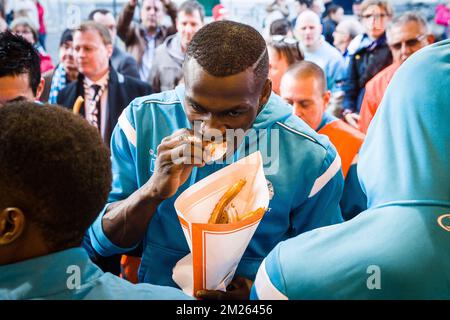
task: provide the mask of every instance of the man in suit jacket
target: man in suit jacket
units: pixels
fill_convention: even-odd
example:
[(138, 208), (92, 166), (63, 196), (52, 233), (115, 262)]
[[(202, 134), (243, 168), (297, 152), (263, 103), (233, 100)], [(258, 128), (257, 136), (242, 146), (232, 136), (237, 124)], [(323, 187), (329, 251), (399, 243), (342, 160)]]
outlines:
[(105, 27), (92, 21), (81, 23), (79, 28), (74, 31), (73, 38), (74, 53), (80, 74), (77, 81), (72, 82), (61, 91), (58, 96), (58, 103), (68, 108), (73, 108), (78, 97), (82, 97), (84, 101), (78, 113), (83, 116), (87, 121), (98, 128), (105, 143), (109, 146), (111, 134), (123, 109), (135, 98), (151, 93), (151, 87), (142, 81), (117, 73), (109, 63), (113, 49), (109, 32)]
[(115, 70), (124, 75), (139, 79), (140, 79), (139, 73), (136, 60), (129, 54), (120, 49), (117, 44), (117, 23), (113, 15), (109, 10), (105, 9), (96, 9), (89, 14), (88, 19), (96, 22), (101, 24), (107, 28), (110, 33), (113, 46), (113, 52), (111, 58), (111, 63)]

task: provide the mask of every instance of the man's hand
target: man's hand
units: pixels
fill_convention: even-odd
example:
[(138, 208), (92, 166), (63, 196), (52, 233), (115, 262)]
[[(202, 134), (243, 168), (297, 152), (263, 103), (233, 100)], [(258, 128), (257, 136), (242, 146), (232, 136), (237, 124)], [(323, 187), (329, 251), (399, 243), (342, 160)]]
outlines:
[(349, 113), (345, 115), (344, 118), (347, 123), (353, 127), (359, 130), (359, 127), (358, 122), (360, 118), (360, 117), (358, 114), (354, 113)]
[(227, 288), (227, 291), (225, 292), (217, 290), (200, 290), (196, 293), (196, 297), (203, 300), (248, 300), (250, 295), (251, 288), (254, 282), (246, 278), (237, 276), (237, 277), (233, 279)]
[(185, 182), (191, 173), (194, 166), (201, 167), (205, 165), (203, 161), (203, 144), (201, 139), (194, 139), (193, 131), (186, 129), (182, 129), (163, 139), (157, 150), (158, 155), (156, 160), (154, 173), (151, 178), (142, 188), (143, 192), (147, 192), (154, 197), (161, 200), (169, 198), (175, 194), (180, 186)]

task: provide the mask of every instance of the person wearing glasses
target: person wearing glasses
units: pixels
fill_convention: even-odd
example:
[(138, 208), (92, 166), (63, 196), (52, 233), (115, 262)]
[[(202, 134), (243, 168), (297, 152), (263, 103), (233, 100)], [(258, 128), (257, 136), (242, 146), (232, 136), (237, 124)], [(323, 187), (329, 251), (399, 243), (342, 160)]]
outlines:
[(358, 48), (351, 57), (349, 66), (347, 72), (347, 78), (344, 84), (343, 89), (345, 93), (344, 98), (342, 115), (345, 121), (356, 128), (361, 104), (364, 94), (364, 88), (367, 82), (379, 72), (392, 63), (392, 56), (386, 41), (385, 30), (393, 14), (393, 9), (387, 0), (365, 0), (361, 5), (361, 21), (365, 29), (365, 33), (360, 37), (355, 38), (354, 41), (360, 42)]
[(299, 46), (299, 42), (295, 39), (279, 35), (274, 35), (267, 43), (269, 62), (269, 77), (272, 81), (272, 91), (279, 95), (280, 93), (280, 82), (282, 77), (288, 68), (292, 65), (305, 59)]
[(420, 14), (413, 12), (407, 12), (395, 18), (388, 27), (386, 33), (388, 42), (393, 58), (393, 63), (378, 74), (366, 84), (364, 98), (361, 106), (360, 117), (358, 124), (361, 132), (366, 133), (369, 125), (383, 97), (385, 91), (394, 74), (403, 62), (416, 52), (429, 44), (434, 42), (434, 37), (429, 31), (427, 23)]

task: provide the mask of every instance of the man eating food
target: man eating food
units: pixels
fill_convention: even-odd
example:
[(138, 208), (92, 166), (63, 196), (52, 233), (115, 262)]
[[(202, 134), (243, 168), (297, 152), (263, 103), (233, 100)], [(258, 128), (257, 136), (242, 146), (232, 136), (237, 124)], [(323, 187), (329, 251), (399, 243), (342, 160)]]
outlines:
[[(176, 286), (172, 278), (172, 270), (176, 263), (190, 252), (174, 208), (174, 201), (188, 187), (233, 162), (257, 150), (262, 153), (267, 182), (273, 192), (268, 211), (256, 231), (237, 268), (236, 275), (253, 279), (262, 260), (278, 242), (315, 228), (342, 222), (339, 204), (343, 183), (339, 157), (329, 141), (316, 133), (292, 113), (292, 108), (271, 91), (271, 82), (268, 78), (268, 56), (264, 39), (254, 28), (237, 22), (222, 21), (209, 24), (198, 31), (189, 44), (184, 65), (184, 85), (173, 90), (135, 99), (122, 114), (112, 136), (111, 148), (113, 172), (113, 185), (107, 204), (89, 231), (90, 243), (96, 254), (106, 256), (126, 252), (143, 243), (143, 253), (139, 271), (139, 282)], [(203, 149), (211, 140), (218, 144), (225, 137), (227, 152), (221, 160), (207, 163), (203, 157)], [(192, 136), (201, 137), (201, 143), (192, 143)], [(223, 293), (232, 299), (232, 292)]]

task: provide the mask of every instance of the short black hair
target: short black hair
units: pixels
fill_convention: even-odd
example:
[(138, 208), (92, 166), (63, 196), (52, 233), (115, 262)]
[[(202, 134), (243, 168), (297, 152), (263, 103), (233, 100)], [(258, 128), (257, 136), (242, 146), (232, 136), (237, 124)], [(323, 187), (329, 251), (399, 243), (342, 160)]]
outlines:
[(313, 5), (313, 0), (297, 0), (297, 2), (301, 5), (305, 5), (308, 7), (306, 8), (311, 8)]
[(281, 19), (277, 19), (272, 22), (269, 29), (269, 33), (271, 36), (274, 35), (287, 35), (289, 31), (292, 31), (292, 27), (290, 22), (287, 19), (283, 18)]
[(15, 35), (8, 31), (6, 32), (0, 33), (0, 77), (13, 76), (18, 76), (24, 74), (29, 74), (29, 83), (33, 93), (35, 96), (41, 79), (40, 60), (38, 53), (32, 44), (31, 44), (21, 36)]
[(256, 82), (261, 89), (268, 77), (269, 61), (265, 40), (257, 30), (248, 25), (232, 21), (215, 21), (203, 27), (196, 33), (188, 46), (186, 54), (186, 62), (192, 57), (210, 75), (218, 77), (224, 77), (234, 75), (244, 71), (249, 68), (253, 68)]
[(60, 47), (64, 45), (65, 43), (70, 41), (71, 43), (73, 40), (73, 31), (70, 29), (65, 29), (61, 35), (60, 40)]
[(188, 0), (181, 3), (181, 4), (178, 9), (177, 13), (183, 12), (187, 14), (191, 15), (196, 11), (198, 11), (202, 22), (204, 21), (205, 14), (205, 10), (202, 4), (195, 0)]
[(326, 15), (329, 16), (332, 14), (335, 14), (339, 9), (343, 9), (343, 7), (339, 5), (333, 4), (332, 4), (327, 8), (326, 13)]
[(97, 13), (99, 13), (103, 15), (112, 14), (112, 12), (110, 10), (102, 8), (98, 9), (96, 9), (90, 12), (88, 16), (88, 20), (94, 20), (94, 15)]
[(49, 250), (56, 251), (80, 245), (85, 232), (95, 219), (105, 204), (111, 185), (111, 167), (108, 150), (96, 129), (83, 119), (60, 107), (52, 105), (41, 105), (31, 102), (13, 102), (0, 107), (0, 187), (0, 209), (5, 206), (20, 208), (28, 219), (41, 230)]

